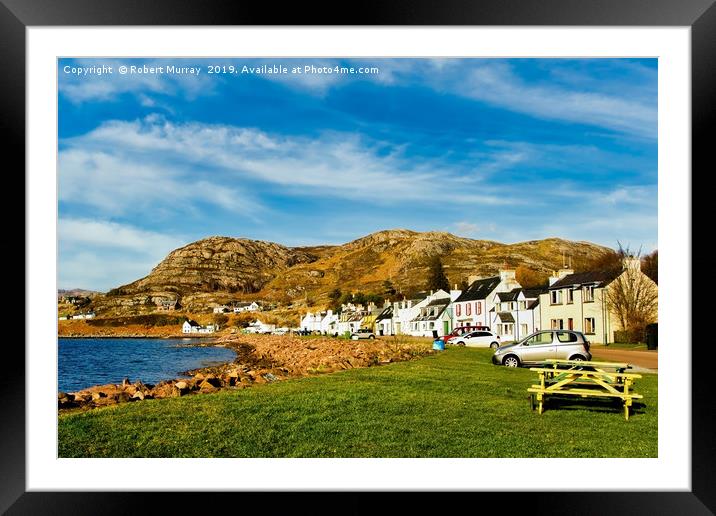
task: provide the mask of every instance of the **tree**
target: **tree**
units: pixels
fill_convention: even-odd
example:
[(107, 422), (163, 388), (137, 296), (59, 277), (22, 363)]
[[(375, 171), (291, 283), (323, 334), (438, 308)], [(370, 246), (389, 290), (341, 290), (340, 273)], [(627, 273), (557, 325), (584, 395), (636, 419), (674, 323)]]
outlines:
[(516, 268), (515, 277), (518, 283), (524, 288), (535, 288), (547, 285), (549, 280), (548, 276), (525, 266), (521, 265)]
[[(642, 340), (646, 325), (656, 321), (658, 310), (658, 289), (655, 283), (642, 272), (638, 266), (629, 265), (627, 260), (626, 265), (620, 275), (607, 286), (606, 293), (607, 310), (616, 316), (623, 330), (627, 332), (628, 338), (633, 342), (638, 342)], [(630, 258), (634, 260), (639, 260), (639, 256)]]
[(469, 288), (469, 285), (466, 279), (464, 278), (460, 281), (459, 285), (459, 289), (464, 292), (465, 291)]
[(384, 280), (382, 284), (384, 294), (387, 296), (391, 296), (395, 295), (396, 291), (396, 290), (391, 281), (389, 280)]
[(654, 250), (653, 252), (643, 257), (641, 265), (642, 271), (653, 281), (658, 284), (658, 250)]
[(334, 303), (338, 302), (341, 298), (342, 295), (342, 291), (338, 288), (334, 288), (328, 295), (329, 299)]
[(225, 325), (228, 321), (229, 320), (228, 316), (222, 313), (217, 313), (219, 314), (214, 314), (213, 318), (213, 322), (218, 325), (221, 326)]
[(445, 273), (441, 259), (438, 255), (433, 256), (429, 261), (428, 282), (427, 288), (433, 290), (443, 290), (448, 291), (450, 290), (448, 278)]

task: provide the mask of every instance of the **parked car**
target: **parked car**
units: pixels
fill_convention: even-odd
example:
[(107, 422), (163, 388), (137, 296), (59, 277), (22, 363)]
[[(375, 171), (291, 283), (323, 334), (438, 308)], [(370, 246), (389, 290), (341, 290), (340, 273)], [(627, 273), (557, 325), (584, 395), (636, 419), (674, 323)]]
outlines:
[(471, 347), (490, 347), (494, 349), (498, 349), (500, 342), (500, 337), (493, 333), (493, 332), (481, 330), (482, 331), (474, 331), (462, 335), (449, 338), (446, 343), (450, 345), (455, 345)]
[(490, 328), (488, 326), (478, 325), (467, 325), (454, 328), (452, 332), (442, 337), (446, 344), (451, 338), (460, 336), (476, 331), (490, 331)]
[(569, 330), (548, 330), (536, 332), (515, 343), (499, 347), (495, 352), (492, 358), (493, 364), (511, 367), (517, 367), (524, 364), (540, 363), (547, 359), (563, 359), (581, 361), (591, 361), (590, 343), (581, 332)]
[(365, 328), (361, 328), (351, 334), (351, 340), (368, 339), (375, 339), (375, 334), (369, 329)]

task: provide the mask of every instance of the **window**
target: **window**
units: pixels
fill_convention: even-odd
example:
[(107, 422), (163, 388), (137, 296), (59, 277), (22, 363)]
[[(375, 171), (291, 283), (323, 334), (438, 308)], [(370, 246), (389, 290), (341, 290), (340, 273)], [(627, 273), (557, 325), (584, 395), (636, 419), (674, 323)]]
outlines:
[(526, 324), (521, 324), (520, 327), (520, 331), (521, 335), (527, 335), (528, 333), (528, 325)]
[(461, 314), (461, 306), (460, 304), (456, 304), (455, 307), (455, 312), (456, 316), (460, 316)]
[(578, 341), (577, 337), (574, 333), (564, 332), (557, 332), (557, 337), (559, 341), (560, 342), (565, 343), (576, 342)]
[(525, 310), (526, 308), (526, 301), (519, 301), (519, 310)]
[(480, 303), (479, 301), (475, 303), (476, 313), (478, 315), (480, 315), (482, 312), (481, 305), (481, 301)]
[(586, 302), (590, 302), (594, 301), (594, 287), (595, 286), (592, 285), (584, 287), (584, 301)]
[(467, 303), (466, 306), (466, 310), (465, 312), (467, 316), (471, 315), (471, 307), (470, 303)]
[(526, 345), (534, 345), (547, 344), (551, 344), (553, 339), (552, 332), (540, 332), (530, 338), (523, 343)]
[(584, 330), (586, 334), (594, 334), (595, 332), (595, 319), (593, 318), (585, 318), (584, 325)]
[(552, 319), (551, 322), (551, 328), (554, 329), (563, 329), (563, 320), (561, 319)]
[(562, 299), (561, 294), (562, 294), (560, 290), (554, 290), (550, 292), (550, 298), (551, 304), (562, 304)]
[(574, 322), (573, 318), (568, 318), (568, 322), (567, 329), (572, 330), (574, 329)]
[(429, 328), (432, 329), (434, 329), (434, 322), (430, 322)]
[(516, 304), (515, 302), (511, 302), (510, 305), (510, 310), (515, 310), (516, 308)]
[(566, 290), (567, 294), (567, 303), (570, 304), (574, 302), (574, 292), (572, 289), (568, 289)]
[(512, 324), (503, 324), (503, 335), (512, 335), (513, 333), (514, 325)]

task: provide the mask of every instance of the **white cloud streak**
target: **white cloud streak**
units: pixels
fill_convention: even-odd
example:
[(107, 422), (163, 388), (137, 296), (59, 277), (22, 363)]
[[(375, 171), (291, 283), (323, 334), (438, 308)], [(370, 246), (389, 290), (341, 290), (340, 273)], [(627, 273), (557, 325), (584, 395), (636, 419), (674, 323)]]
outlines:
[[(168, 198), (186, 203), (201, 200), (229, 209), (250, 213), (258, 210), (258, 200), (233, 185), (258, 183), (280, 188), (287, 194), (303, 196), (329, 196), (375, 203), (431, 199), (448, 194), (457, 201), (498, 205), (517, 201), (481, 182), (488, 170), (511, 165), (513, 158), (500, 150), (483, 160), (484, 174), (478, 166), (468, 177), (437, 159), (417, 161), (405, 156), (402, 148), (394, 148), (388, 155), (377, 155), (379, 144), (351, 134), (327, 133), (316, 139), (271, 135), (255, 129), (198, 123), (175, 124), (156, 116), (149, 116), (143, 120), (106, 122), (86, 135), (66, 141), (67, 149), (60, 152), (60, 199), (87, 203), (118, 213), (127, 205), (161, 203)], [(465, 181), (480, 188), (465, 188)]]

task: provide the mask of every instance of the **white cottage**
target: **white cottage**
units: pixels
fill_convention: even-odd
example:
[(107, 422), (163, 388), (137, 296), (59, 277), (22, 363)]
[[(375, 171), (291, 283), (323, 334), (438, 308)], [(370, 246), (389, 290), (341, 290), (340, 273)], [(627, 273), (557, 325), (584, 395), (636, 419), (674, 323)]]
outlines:
[(508, 292), (521, 287), (515, 278), (515, 269), (500, 270), (498, 276), (476, 279), (454, 300), (452, 314), (454, 327), (480, 325), (492, 328), (494, 315), (495, 294), (499, 292)]
[(521, 339), (541, 328), (539, 302), (539, 296), (547, 289), (530, 289), (516, 288), (508, 292), (498, 292), (494, 294), (493, 303), (495, 308), (491, 315), (491, 321), (489, 325), (495, 333), (499, 335), (503, 343)]
[(186, 334), (191, 333), (198, 333), (201, 326), (197, 321), (186, 319), (182, 326), (182, 333)]
[(409, 334), (415, 336), (432, 337), (436, 331), (438, 336), (443, 336), (451, 331), (451, 323), (452, 317), (449, 308), (452, 300), (451, 294), (443, 290), (438, 290), (428, 296), (415, 307), (417, 309), (413, 318), (409, 323)]

